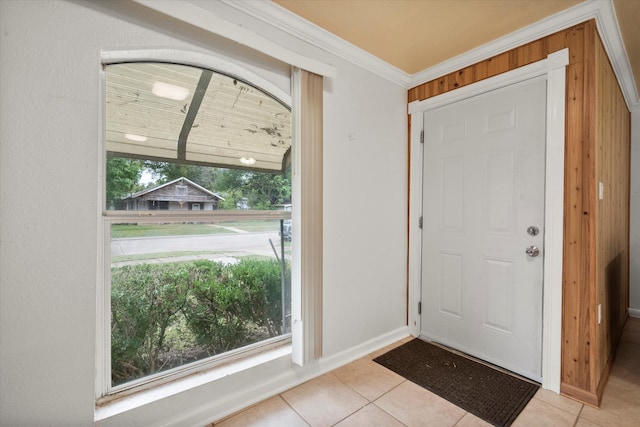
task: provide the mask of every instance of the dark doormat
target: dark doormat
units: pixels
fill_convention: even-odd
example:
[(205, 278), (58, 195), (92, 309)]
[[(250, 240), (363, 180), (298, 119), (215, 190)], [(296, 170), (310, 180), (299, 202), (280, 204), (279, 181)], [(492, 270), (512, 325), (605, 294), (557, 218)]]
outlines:
[(510, 426), (539, 388), (538, 384), (514, 376), (419, 339), (415, 339), (374, 359), (378, 363), (486, 421), (496, 426)]

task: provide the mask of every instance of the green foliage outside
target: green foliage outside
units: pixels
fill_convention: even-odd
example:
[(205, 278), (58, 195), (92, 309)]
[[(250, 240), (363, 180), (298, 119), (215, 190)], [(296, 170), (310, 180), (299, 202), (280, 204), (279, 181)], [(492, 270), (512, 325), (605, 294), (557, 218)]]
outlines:
[(144, 165), (143, 161), (111, 156), (109, 155), (106, 162), (106, 205), (108, 209), (121, 209), (121, 199), (131, 193), (141, 190), (142, 186), (138, 184)]
[(216, 184), (218, 191), (224, 194), (225, 200), (222, 206), (223, 209), (235, 209), (237, 202), (244, 198), (246, 198), (251, 209), (258, 210), (265, 210), (274, 209), (276, 206), (291, 202), (291, 178), (290, 169), (283, 175), (232, 169), (225, 169), (220, 175)]
[[(288, 319), (283, 332), (281, 288), (281, 264), (275, 260), (242, 259), (237, 265), (226, 265), (204, 260), (186, 263), (146, 264), (112, 268), (112, 381), (115, 385), (257, 342), (289, 332)], [(285, 274), (285, 301), (290, 301), (290, 266), (287, 262)], [(289, 314), (290, 306), (287, 302), (284, 312)]]

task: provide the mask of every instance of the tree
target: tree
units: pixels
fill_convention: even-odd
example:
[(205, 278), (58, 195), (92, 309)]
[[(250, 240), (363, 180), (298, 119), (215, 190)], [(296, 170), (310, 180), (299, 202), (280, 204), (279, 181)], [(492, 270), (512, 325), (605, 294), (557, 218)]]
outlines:
[[(291, 198), (291, 180), (290, 169), (284, 174), (276, 174), (264, 172), (249, 171), (234, 169), (225, 169), (221, 173), (218, 179), (217, 186), (217, 190), (223, 193), (227, 193), (227, 200), (238, 199), (244, 197), (248, 199), (249, 206), (253, 209), (271, 209), (277, 205), (290, 202)], [(235, 203), (230, 207), (228, 203), (223, 206), (227, 208), (235, 208)]]
[(138, 182), (140, 178), (144, 165), (142, 161), (108, 155), (106, 165), (106, 204), (107, 208), (116, 208), (120, 207), (121, 199), (130, 193), (140, 190), (141, 188)]
[(270, 209), (279, 204), (283, 204), (291, 201), (291, 181), (289, 172), (283, 175), (251, 172), (247, 185), (250, 189), (249, 196), (251, 202), (252, 198), (255, 209)]

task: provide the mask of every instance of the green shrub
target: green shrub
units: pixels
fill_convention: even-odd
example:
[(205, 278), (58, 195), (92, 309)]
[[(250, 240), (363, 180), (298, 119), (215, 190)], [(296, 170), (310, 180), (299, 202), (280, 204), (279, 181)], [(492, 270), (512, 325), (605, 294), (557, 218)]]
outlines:
[(112, 377), (115, 383), (122, 379), (128, 380), (146, 375), (160, 370), (157, 364), (159, 354), (166, 349), (164, 343), (167, 328), (173, 323), (187, 302), (190, 285), (190, 272), (187, 265), (175, 264), (143, 264), (112, 269), (112, 343), (111, 347), (112, 357)]
[(249, 343), (250, 325), (244, 314), (249, 310), (247, 306), (248, 302), (242, 289), (239, 288), (233, 278), (233, 267), (223, 265), (209, 261), (199, 261), (193, 264), (195, 276), (192, 297), (189, 305), (184, 312), (190, 329), (194, 334), (198, 343), (207, 347), (212, 354), (224, 352)]
[[(234, 274), (239, 287), (243, 289), (249, 302), (248, 307), (251, 311), (245, 314), (246, 318), (252, 319), (255, 324), (266, 329), (270, 337), (278, 336), (283, 333), (282, 325), (281, 272), (281, 264), (275, 260), (258, 260), (244, 259), (234, 268)], [(289, 268), (285, 272), (285, 283), (290, 283), (290, 272)]]
[[(116, 268), (112, 268), (112, 382), (118, 384), (175, 366), (167, 361), (171, 350), (190, 350), (205, 353), (202, 357), (227, 351), (282, 334), (281, 265), (275, 260), (258, 260), (244, 259), (236, 265), (224, 265), (210, 261), (198, 261), (190, 263), (144, 264)], [(286, 301), (290, 301), (290, 268), (287, 263), (285, 274)], [(288, 332), (289, 326), (285, 326), (284, 332)], [(287, 304), (286, 311), (291, 311)]]

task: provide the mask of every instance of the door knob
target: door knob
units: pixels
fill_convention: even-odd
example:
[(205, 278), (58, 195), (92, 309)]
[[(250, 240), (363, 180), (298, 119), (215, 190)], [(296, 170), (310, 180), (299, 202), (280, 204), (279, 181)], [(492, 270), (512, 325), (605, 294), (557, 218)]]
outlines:
[(530, 246), (526, 248), (526, 254), (530, 257), (536, 257), (538, 256), (540, 252), (538, 248), (535, 246)]

